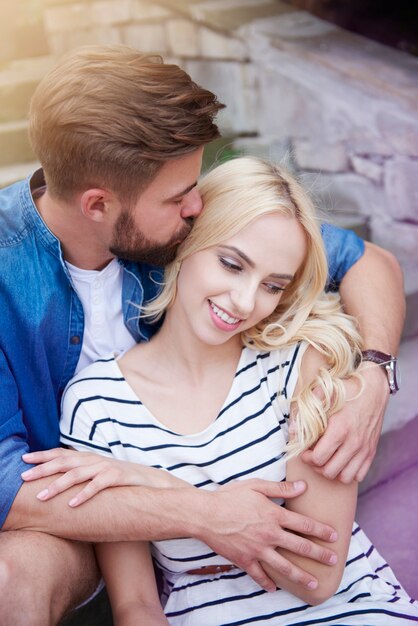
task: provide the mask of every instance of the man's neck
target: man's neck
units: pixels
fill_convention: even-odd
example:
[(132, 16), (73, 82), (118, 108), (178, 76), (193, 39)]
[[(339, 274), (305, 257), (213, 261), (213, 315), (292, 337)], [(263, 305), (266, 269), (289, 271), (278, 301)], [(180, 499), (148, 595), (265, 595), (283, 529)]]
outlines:
[(84, 216), (78, 206), (51, 197), (46, 189), (33, 190), (33, 199), (40, 215), (49, 229), (60, 241), (64, 259), (73, 265), (81, 269), (94, 270), (102, 270), (114, 257), (99, 239), (93, 225)]

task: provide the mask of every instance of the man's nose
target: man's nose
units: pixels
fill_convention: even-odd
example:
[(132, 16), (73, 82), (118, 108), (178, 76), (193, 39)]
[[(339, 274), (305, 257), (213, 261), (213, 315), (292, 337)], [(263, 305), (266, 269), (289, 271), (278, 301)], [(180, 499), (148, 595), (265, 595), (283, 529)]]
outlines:
[(181, 218), (197, 217), (202, 210), (203, 206), (202, 200), (198, 190), (194, 187), (187, 195), (184, 199), (183, 205), (181, 211)]

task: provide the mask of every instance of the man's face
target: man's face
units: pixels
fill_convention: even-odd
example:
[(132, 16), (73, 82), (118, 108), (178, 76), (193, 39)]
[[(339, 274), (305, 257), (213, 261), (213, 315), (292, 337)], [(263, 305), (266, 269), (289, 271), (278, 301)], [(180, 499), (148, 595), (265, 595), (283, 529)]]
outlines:
[(164, 266), (175, 258), (177, 248), (191, 230), (194, 218), (202, 211), (202, 201), (196, 187), (202, 160), (203, 146), (189, 154), (166, 162), (153, 180), (140, 196), (134, 206), (129, 208), (122, 207), (115, 223), (109, 249), (116, 256), (124, 259)]

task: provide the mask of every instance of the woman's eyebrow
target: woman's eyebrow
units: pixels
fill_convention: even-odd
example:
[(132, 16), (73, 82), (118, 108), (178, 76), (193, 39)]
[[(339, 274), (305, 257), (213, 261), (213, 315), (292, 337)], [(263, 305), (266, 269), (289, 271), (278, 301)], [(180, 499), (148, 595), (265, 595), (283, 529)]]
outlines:
[[(247, 263), (250, 267), (254, 268), (255, 264), (243, 251), (238, 248), (234, 246), (225, 245), (221, 245), (220, 248), (236, 253), (241, 259)], [(269, 275), (274, 278), (292, 280), (294, 277), (294, 275), (286, 274), (278, 274), (274, 273)]]

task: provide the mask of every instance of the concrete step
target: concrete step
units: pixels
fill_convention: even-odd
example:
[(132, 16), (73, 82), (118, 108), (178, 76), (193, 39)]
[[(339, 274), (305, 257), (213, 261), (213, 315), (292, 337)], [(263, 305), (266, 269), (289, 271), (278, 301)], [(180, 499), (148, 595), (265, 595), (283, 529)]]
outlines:
[(418, 291), (406, 291), (406, 315), (403, 334), (404, 339), (418, 337)]
[(399, 353), (399, 366), (401, 374), (401, 380), (400, 391), (394, 396), (390, 396), (389, 403), (385, 415), (383, 426), (383, 433), (391, 431), (402, 427), (415, 418), (418, 414), (418, 409), (416, 397), (416, 391), (417, 385), (416, 378), (416, 374), (418, 367), (418, 337), (410, 339), (403, 339), (400, 346)]
[(28, 137), (27, 128), (28, 124), (26, 120), (21, 120), (10, 122), (4, 122), (0, 124), (0, 167), (13, 165), (17, 163), (26, 163), (35, 160), (35, 156), (30, 145)]
[(8, 166), (0, 167), (0, 188), (5, 187), (25, 178), (41, 166), (38, 161), (31, 161), (26, 163), (20, 163)]
[(37, 84), (54, 62), (51, 56), (20, 60), (9, 63), (7, 67), (0, 71), (0, 122), (8, 122), (25, 119), (28, 112), (30, 99)]

